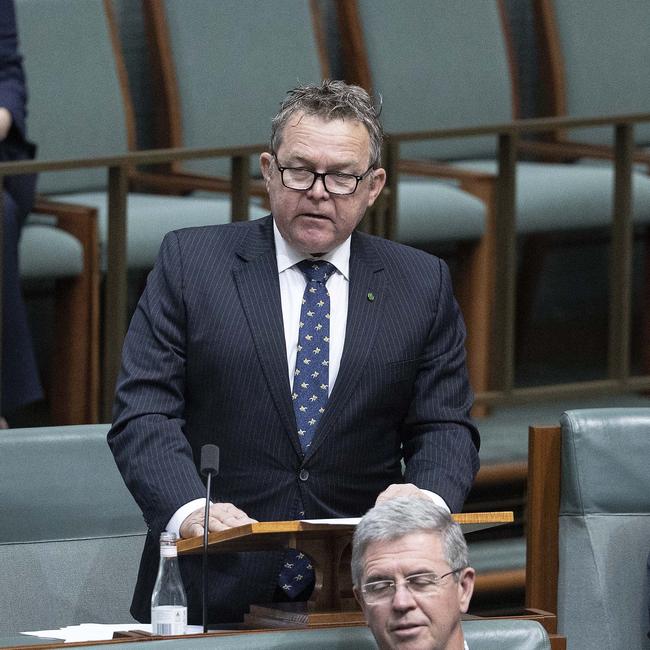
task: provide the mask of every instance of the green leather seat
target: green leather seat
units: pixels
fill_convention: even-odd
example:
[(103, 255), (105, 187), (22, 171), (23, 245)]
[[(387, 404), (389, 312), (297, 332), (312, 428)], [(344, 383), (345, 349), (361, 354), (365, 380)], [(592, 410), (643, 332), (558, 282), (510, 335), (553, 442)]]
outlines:
[(109, 425), (92, 425), (7, 430), (0, 432), (0, 582), (0, 635), (27, 630), (48, 629), (85, 622), (131, 622), (129, 608), (146, 530), (141, 514), (121, 478), (106, 442)]
[[(30, 88), (29, 120), (30, 135), (39, 146), (39, 159), (76, 159), (123, 154), (136, 147), (132, 104), (120, 51), (115, 49), (110, 32), (117, 27), (108, 20), (103, 0), (60, 0), (55, 3), (44, 0), (17, 0), (16, 12), (25, 69)], [(200, 224), (224, 223), (230, 221), (230, 201), (226, 196), (201, 198), (132, 193), (129, 197), (127, 212), (128, 268), (146, 268), (151, 266), (163, 237), (169, 230)], [(97, 168), (44, 173), (39, 176), (39, 192), (49, 198), (98, 208), (100, 245), (105, 252), (107, 237), (107, 174), (105, 169)], [(221, 145), (216, 131), (207, 129), (196, 146)], [(267, 212), (254, 203), (251, 207), (251, 219)]]
[(561, 417), (561, 487), (559, 527), (558, 628), (572, 650), (603, 648), (610, 650), (649, 649), (650, 643), (647, 634), (648, 583), (645, 570), (650, 541), (650, 409), (598, 409), (569, 411)]

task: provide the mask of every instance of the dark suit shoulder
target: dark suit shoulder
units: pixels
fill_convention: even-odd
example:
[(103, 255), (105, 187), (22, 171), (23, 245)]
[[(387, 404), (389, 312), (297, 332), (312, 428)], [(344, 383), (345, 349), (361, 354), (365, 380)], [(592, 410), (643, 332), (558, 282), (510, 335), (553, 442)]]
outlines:
[(256, 220), (236, 222), (225, 224), (190, 227), (171, 231), (165, 236), (161, 248), (162, 252), (170, 246), (177, 247), (182, 258), (199, 255), (206, 251), (215, 256), (222, 255), (227, 256), (239, 251), (258, 250), (262, 252), (273, 246), (273, 234), (271, 217), (267, 216)]
[(425, 251), (397, 242), (365, 233), (357, 232), (354, 236), (352, 253), (357, 252), (369, 263), (385, 269), (391, 278), (406, 276), (411, 283), (420, 277), (430, 284), (432, 278), (438, 281), (442, 275), (448, 275), (447, 264), (438, 257)]

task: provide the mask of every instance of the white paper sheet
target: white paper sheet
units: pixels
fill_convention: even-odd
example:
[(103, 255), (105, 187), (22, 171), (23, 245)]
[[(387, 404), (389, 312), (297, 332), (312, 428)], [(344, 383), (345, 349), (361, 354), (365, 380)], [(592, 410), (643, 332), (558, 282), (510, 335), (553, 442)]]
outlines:
[(300, 520), (309, 523), (316, 524), (335, 525), (351, 525), (355, 526), (360, 522), (360, 518), (338, 518), (333, 519), (310, 519)]
[[(50, 638), (61, 639), (66, 643), (92, 641), (112, 640), (114, 632), (119, 631), (139, 630), (149, 632), (151, 632), (151, 624), (132, 623), (126, 624), (103, 624), (87, 623), (73, 626), (67, 626), (59, 629), (22, 632), (25, 634), (43, 638)], [(192, 634), (201, 633), (203, 630), (202, 626), (187, 626), (186, 634)]]

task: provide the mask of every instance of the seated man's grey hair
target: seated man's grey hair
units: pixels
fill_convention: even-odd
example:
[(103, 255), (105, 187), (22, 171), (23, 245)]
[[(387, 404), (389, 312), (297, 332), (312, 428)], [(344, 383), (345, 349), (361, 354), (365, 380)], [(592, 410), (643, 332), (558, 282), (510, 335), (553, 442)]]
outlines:
[[(363, 557), (369, 545), (375, 542), (392, 541), (412, 533), (427, 532), (438, 533), (441, 537), (446, 561), (451, 569), (467, 567), (469, 563), (467, 545), (460, 526), (454, 521), (449, 513), (435, 504), (430, 498), (401, 497), (382, 502), (371, 509), (363, 516), (354, 533), (351, 564), (353, 584), (360, 590), (363, 577)], [(458, 582), (458, 575), (454, 574), (454, 579)]]
[(277, 114), (272, 121), (271, 140), (270, 145), (272, 153), (276, 153), (281, 145), (283, 130), (291, 116), (301, 113), (322, 118), (326, 120), (345, 119), (356, 120), (366, 127), (370, 140), (370, 155), (369, 166), (377, 167), (380, 163), (383, 132), (377, 110), (367, 92), (361, 87), (336, 80), (325, 80), (319, 85), (303, 85), (290, 90), (283, 101)]

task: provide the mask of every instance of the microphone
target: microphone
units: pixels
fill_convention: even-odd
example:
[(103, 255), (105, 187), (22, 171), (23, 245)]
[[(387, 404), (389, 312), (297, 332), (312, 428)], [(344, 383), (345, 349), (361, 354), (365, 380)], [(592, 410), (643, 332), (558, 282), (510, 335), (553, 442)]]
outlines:
[(207, 477), (206, 488), (206, 499), (204, 517), (203, 553), (202, 572), (202, 609), (203, 633), (207, 633), (207, 610), (208, 592), (207, 581), (208, 573), (207, 569), (208, 549), (209, 519), (211, 488), (211, 482), (212, 476), (218, 474), (219, 466), (219, 450), (218, 446), (211, 444), (207, 444), (201, 447), (201, 456), (200, 471), (202, 475)]

